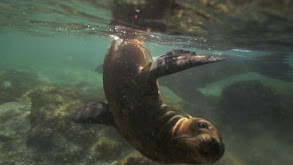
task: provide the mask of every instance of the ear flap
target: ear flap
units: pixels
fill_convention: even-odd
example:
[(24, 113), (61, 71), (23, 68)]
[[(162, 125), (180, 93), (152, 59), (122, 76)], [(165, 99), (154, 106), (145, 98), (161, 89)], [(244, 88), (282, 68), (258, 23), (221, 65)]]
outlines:
[(188, 119), (192, 118), (192, 116), (188, 114), (186, 114), (186, 116)]

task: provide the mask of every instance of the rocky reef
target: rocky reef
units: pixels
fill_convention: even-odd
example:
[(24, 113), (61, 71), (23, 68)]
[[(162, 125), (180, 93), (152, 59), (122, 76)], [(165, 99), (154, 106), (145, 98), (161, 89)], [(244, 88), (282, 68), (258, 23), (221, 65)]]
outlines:
[[(40, 86), (30, 91), (29, 95), (32, 101), (31, 113), (29, 117), (31, 129), (30, 128), (27, 144), (35, 153), (36, 157), (35, 156), (36, 161), (45, 161), (57, 163), (66, 163), (70, 162), (73, 163), (81, 160), (88, 161), (92, 161), (92, 157), (88, 155), (97, 155), (93, 158), (100, 154), (94, 152), (100, 152), (99, 149), (112, 150), (107, 152), (114, 152), (119, 145), (114, 143), (111, 141), (98, 141), (102, 137), (105, 130), (103, 126), (91, 125), (86, 125), (76, 124), (72, 122), (72, 115), (83, 106), (83, 102), (82, 98), (88, 98), (82, 94), (69, 89), (49, 85), (47, 86)], [(97, 141), (99, 142), (95, 145), (95, 149), (90, 151), (92, 147)], [(83, 160), (88, 159), (90, 160)]]
[[(1, 81), (19, 82), (24, 79), (21, 75), (25, 75), (27, 81), (32, 79), (32, 82), (22, 82), (20, 86), (26, 89), (14, 97), (14, 101), (7, 102), (0, 105), (0, 164), (16, 164), (25, 165), (42, 164), (46, 165), (53, 164), (94, 164), (131, 165), (163, 165), (149, 160), (136, 151), (111, 127), (100, 125), (86, 125), (73, 123), (71, 120), (74, 113), (87, 103), (95, 100), (106, 101), (103, 92), (100, 88), (91, 88), (84, 82), (77, 82), (67, 86), (40, 83), (33, 73), (18, 71), (14, 80), (8, 76), (8, 71), (1, 72)], [(272, 164), (277, 161), (290, 162), (290, 145), (292, 145), (291, 133), (287, 131), (292, 129), (292, 114), (291, 109), (293, 88), (284, 88), (269, 86), (260, 81), (237, 81), (223, 89), (222, 95), (216, 97), (204, 96), (199, 98), (193, 104), (185, 101), (165, 87), (160, 88), (167, 103), (179, 113), (188, 113), (195, 116), (206, 118), (217, 126), (222, 132), (227, 151), (222, 159), (215, 164), (221, 165), (232, 164), (242, 165), (251, 164)], [(272, 144), (273, 148), (266, 144)]]
[(122, 152), (122, 144), (116, 140), (114, 140), (110, 138), (106, 137), (108, 138), (101, 139), (93, 146), (93, 150), (94, 156), (93, 154), (92, 159), (99, 160), (114, 160), (120, 157)]
[(30, 90), (19, 99), (19, 102), (11, 102), (0, 105), (0, 120), (1, 124), (0, 129), (0, 164), (66, 164), (68, 163), (99, 164), (113, 161), (123, 156), (122, 151), (129, 147), (113, 128), (101, 125), (85, 125), (73, 123), (71, 119), (74, 113), (86, 103), (94, 99), (103, 100), (103, 94), (99, 95), (99, 91), (95, 91), (97, 95), (92, 96), (91, 93), (76, 91), (72, 89), (54, 85), (47, 85), (43, 84)]
[(22, 69), (24, 70), (18, 69), (19, 70), (13, 69), (5, 69), (0, 71), (0, 104), (17, 101), (18, 99), (30, 89), (36, 86), (42, 82), (38, 79), (38, 78), (37, 74), (28, 70)]
[(26, 139), (29, 128), (30, 130), (30, 125), (27, 117), (30, 113), (29, 109), (31, 105), (29, 98), (24, 98), (17, 102), (11, 102), (0, 105), (0, 124), (1, 122), (0, 129), (0, 164), (12, 164), (27, 165), (34, 164), (32, 160), (32, 152), (25, 147)]

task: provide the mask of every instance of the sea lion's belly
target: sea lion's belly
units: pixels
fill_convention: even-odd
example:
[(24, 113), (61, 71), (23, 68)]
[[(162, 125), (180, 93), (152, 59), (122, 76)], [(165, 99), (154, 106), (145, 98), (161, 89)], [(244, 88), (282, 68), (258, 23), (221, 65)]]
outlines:
[(154, 121), (155, 112), (160, 106), (160, 96), (158, 92), (158, 88), (155, 81), (150, 81), (146, 80), (147, 76), (142, 74), (142, 69), (150, 64), (152, 60), (148, 52), (141, 42), (137, 40), (125, 40), (127, 41), (117, 40), (112, 43), (106, 54), (104, 62), (103, 74), (104, 90), (111, 111), (112, 111), (118, 132), (123, 136), (134, 146), (139, 150), (142, 150), (145, 140), (141, 138), (148, 138), (153, 130), (155, 126), (151, 126), (150, 123)]

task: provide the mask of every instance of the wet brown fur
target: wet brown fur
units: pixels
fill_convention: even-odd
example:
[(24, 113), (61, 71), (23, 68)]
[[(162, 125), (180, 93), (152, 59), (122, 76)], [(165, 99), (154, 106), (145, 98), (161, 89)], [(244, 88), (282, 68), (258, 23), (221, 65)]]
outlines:
[[(134, 39), (132, 40), (119, 40), (113, 41), (106, 54), (103, 69), (104, 88), (106, 97), (114, 118), (115, 124), (118, 131), (127, 141), (146, 157), (153, 160), (166, 163), (187, 163), (189, 164), (213, 162), (217, 160), (223, 155), (223, 151), (220, 153), (212, 156), (202, 154), (201, 149), (202, 141), (208, 141), (212, 139), (218, 143), (223, 147), (220, 134), (214, 126), (206, 120), (198, 118), (180, 116), (169, 110), (169, 107), (164, 104), (157, 83), (156, 79), (148, 76), (148, 69), (152, 59), (144, 45), (139, 41)], [(193, 124), (199, 121), (204, 121), (208, 123), (210, 129), (206, 130), (195, 129)]]

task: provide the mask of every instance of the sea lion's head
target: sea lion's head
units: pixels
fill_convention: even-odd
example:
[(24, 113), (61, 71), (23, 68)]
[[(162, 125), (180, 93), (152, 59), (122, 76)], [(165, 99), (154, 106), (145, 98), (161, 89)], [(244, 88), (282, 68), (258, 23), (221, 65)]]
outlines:
[(176, 147), (181, 155), (185, 162), (191, 164), (197, 164), (214, 162), (218, 160), (223, 156), (224, 152), (224, 145), (222, 141), (221, 136), (215, 126), (205, 119), (192, 117), (188, 115), (187, 118), (183, 118), (179, 120), (173, 129), (173, 135), (172, 142)]

